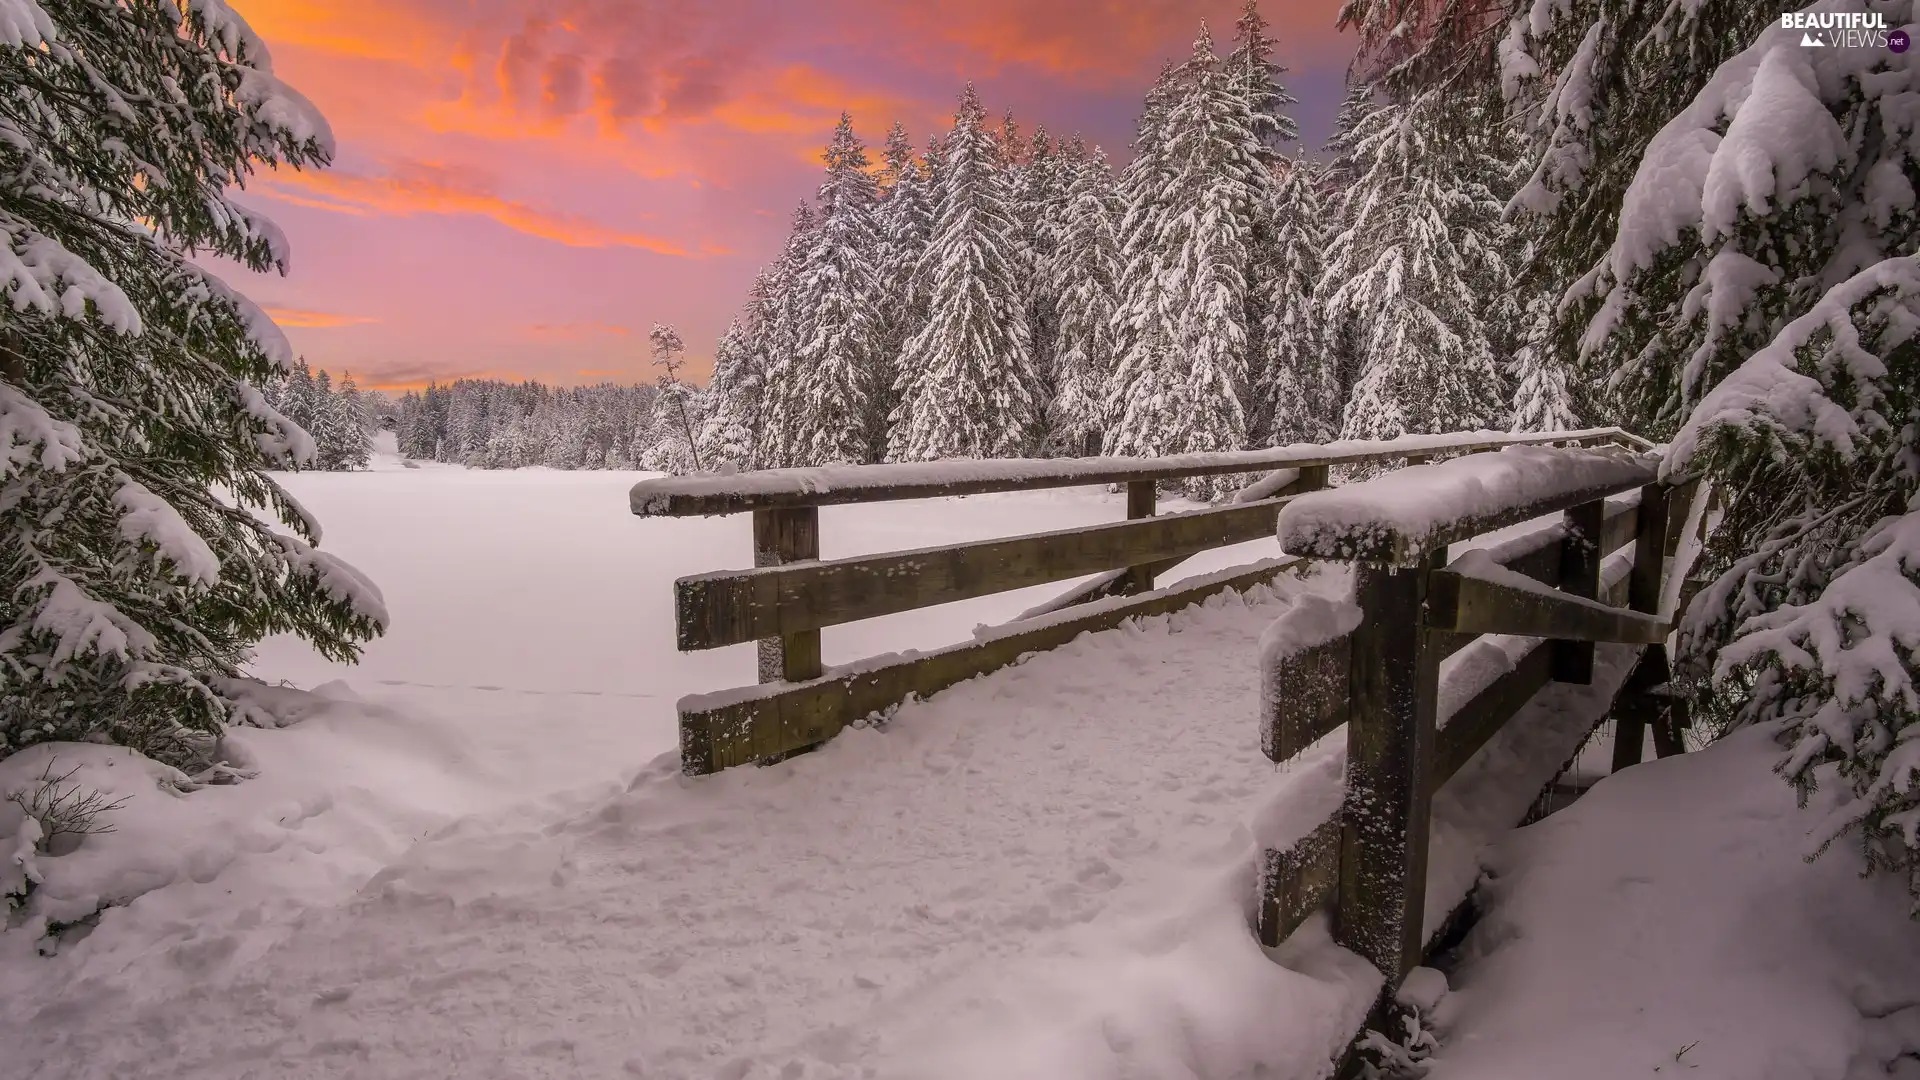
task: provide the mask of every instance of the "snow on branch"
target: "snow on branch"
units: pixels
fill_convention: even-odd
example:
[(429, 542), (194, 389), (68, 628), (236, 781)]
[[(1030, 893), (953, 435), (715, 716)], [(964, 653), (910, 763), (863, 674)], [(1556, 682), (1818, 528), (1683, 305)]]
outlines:
[(1856, 421), (1846, 408), (1831, 399), (1819, 381), (1802, 371), (1798, 353), (1822, 331), (1830, 333), (1840, 360), (1855, 381), (1871, 382), (1885, 376), (1885, 366), (1879, 358), (1863, 348), (1852, 309), (1881, 292), (1890, 290), (1898, 301), (1920, 295), (1920, 258), (1905, 256), (1878, 262), (1829, 290), (1812, 308), (1791, 322), (1769, 343), (1708, 393), (1669, 447), (1662, 468), (1663, 476), (1685, 475), (1711, 432), (1722, 427), (1765, 427), (1780, 433), (1809, 437), (1850, 458), (1860, 431)]

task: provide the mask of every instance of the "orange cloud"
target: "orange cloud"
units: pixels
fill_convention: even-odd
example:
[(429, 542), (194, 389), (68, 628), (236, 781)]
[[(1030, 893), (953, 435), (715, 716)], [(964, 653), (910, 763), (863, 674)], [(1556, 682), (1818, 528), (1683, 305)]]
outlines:
[(406, 163), (393, 175), (369, 177), (336, 170), (276, 172), (265, 179), (264, 192), (292, 203), (352, 214), (381, 213), (403, 216), (419, 213), (479, 215), (523, 233), (576, 248), (632, 247), (674, 257), (690, 254), (681, 244), (654, 235), (617, 229), (579, 216), (548, 211), (495, 195), (472, 172), (426, 163)]
[(268, 306), (263, 309), (281, 328), (332, 328), (375, 323), (380, 321), (374, 318), (295, 308)]

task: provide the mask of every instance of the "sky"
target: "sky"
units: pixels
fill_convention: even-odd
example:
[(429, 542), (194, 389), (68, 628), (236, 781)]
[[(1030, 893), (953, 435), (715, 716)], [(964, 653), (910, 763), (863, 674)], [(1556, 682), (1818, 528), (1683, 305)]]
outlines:
[[(236, 198), (273, 218), (288, 235), (293, 256), (286, 276), (256, 275), (229, 264), (220, 272), (271, 313), (311, 364), (389, 390), (464, 377), (529, 378), (560, 385), (650, 380), (645, 334), (656, 321), (675, 325), (687, 342), (691, 374), (704, 381), (715, 341), (742, 302), (752, 277), (778, 250), (794, 207), (818, 186), (820, 152), (843, 108), (872, 147), (898, 119), (917, 142), (949, 126), (961, 86), (974, 81), (991, 115), (1011, 109), (1024, 129), (1083, 135), (1122, 162), (1144, 90), (1164, 61), (1186, 56), (1204, 17), (1224, 44), (1242, 0), (234, 0), (270, 47), (275, 73), (318, 105), (336, 134), (337, 154), (328, 170), (262, 170)], [(1340, 0), (1263, 0), (1306, 138), (1316, 142), (1330, 130), (1351, 45), (1333, 30)]]

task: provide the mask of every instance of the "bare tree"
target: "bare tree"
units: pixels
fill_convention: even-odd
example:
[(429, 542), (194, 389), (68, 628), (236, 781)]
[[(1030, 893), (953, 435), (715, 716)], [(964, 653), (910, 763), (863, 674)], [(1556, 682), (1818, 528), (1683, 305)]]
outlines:
[(653, 365), (665, 369), (655, 380), (664, 402), (677, 417), (686, 441), (689, 457), (695, 471), (703, 471), (698, 456), (697, 439), (687, 408), (687, 397), (692, 388), (678, 377), (678, 372), (686, 361), (677, 357), (685, 351), (684, 342), (676, 330), (668, 324), (654, 324), (649, 333)]

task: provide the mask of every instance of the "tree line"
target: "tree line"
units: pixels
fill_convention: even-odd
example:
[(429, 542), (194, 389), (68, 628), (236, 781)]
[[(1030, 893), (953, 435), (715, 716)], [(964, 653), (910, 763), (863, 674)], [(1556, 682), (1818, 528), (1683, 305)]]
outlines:
[(828, 146), (818, 195), (800, 205), (779, 256), (755, 278), (746, 304), (719, 341), (697, 443), (709, 465), (754, 468), (987, 456), (1181, 453), (1485, 427), (1558, 430), (1577, 423), (1578, 410), (1557, 350), (1539, 346), (1539, 306), (1518, 299), (1532, 238), (1501, 212), (1525, 176), (1525, 146), (1491, 101), (1456, 113), (1416, 110), (1373, 87), (1356, 88), (1341, 110), (1337, 134), (1317, 157), (1302, 147), (1268, 25), (1249, 1), (1223, 56), (1205, 26), (1184, 61), (1166, 65), (1146, 94), (1129, 162), (1116, 175), (1099, 146), (1021, 131), (1011, 114), (994, 126), (969, 84), (950, 128), (918, 149), (895, 123), (876, 164), (844, 114)]

